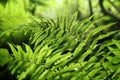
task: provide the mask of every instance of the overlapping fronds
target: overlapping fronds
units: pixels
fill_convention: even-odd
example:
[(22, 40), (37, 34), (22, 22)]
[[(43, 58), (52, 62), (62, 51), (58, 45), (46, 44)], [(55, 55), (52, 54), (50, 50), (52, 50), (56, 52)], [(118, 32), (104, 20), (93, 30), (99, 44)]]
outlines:
[[(27, 79), (34, 80), (44, 80), (46, 79), (51, 80), (55, 79), (60, 80), (60, 79), (64, 80), (65, 79), (70, 80), (68, 79), (75, 80), (83, 80), (96, 79), (94, 80), (107, 79), (109, 75), (109, 74), (106, 73), (106, 69), (102, 66), (106, 63), (103, 62), (104, 57), (100, 57), (107, 54), (103, 53), (105, 54), (102, 53), (105, 46), (100, 43), (96, 43), (100, 40), (110, 36), (111, 35), (116, 33), (118, 31), (112, 31), (105, 34), (97, 35), (96, 34), (100, 32), (102, 30), (108, 27), (113, 24), (111, 24), (102, 26), (100, 26), (97, 28), (92, 28), (91, 30), (90, 26), (94, 23), (88, 22), (89, 18), (85, 20), (84, 20), (77, 26), (78, 25), (74, 25), (64, 22), (67, 21), (63, 19), (63, 20), (64, 21), (60, 22), (59, 21), (55, 22), (53, 20), (49, 21), (43, 20), (39, 21), (35, 21), (34, 26), (38, 26), (33, 29), (33, 36), (32, 34), (29, 41), (29, 45), (25, 44), (21, 45), (14, 45), (10, 43), (9, 44), (10, 47), (14, 56), (14, 60), (9, 63), (8, 68), (10, 71), (12, 75), (16, 75), (16, 78), (19, 80)], [(97, 38), (93, 39), (95, 35), (96, 37)], [(77, 28), (77, 27), (81, 27), (82, 28)], [(72, 28), (74, 29), (72, 32)], [(76, 27), (76, 29), (73, 28)], [(89, 33), (89, 34), (86, 33), (90, 32)]]
[[(27, 28), (29, 31), (29, 28), (27, 27), (31, 26), (27, 24), (31, 23), (31, 21), (33, 18), (31, 15), (26, 12), (25, 11), (22, 5), (23, 4), (18, 3), (20, 4), (14, 2), (11, 0), (10, 0), (6, 3), (5, 7), (3, 7), (4, 9), (0, 11), (1, 15), (0, 13), (0, 47), (6, 45), (6, 43), (13, 40), (13, 39), (11, 38), (15, 38), (14, 41), (17, 42), (22, 42), (25, 37), (24, 38), (24, 34), (27, 33)], [(19, 39), (16, 41), (15, 40), (15, 39)], [(23, 33), (24, 31), (25, 33)]]
[(110, 75), (111, 79), (115, 80), (119, 80), (120, 78), (120, 67), (119, 69), (120, 63), (120, 40), (113, 40), (115, 39), (112, 40), (108, 43), (107, 43), (106, 47), (108, 51), (107, 51), (105, 56), (104, 54), (104, 61), (103, 65), (105, 69), (106, 69), (109, 76), (107, 77), (109, 77)]
[[(92, 17), (86, 19), (80, 22), (76, 22), (75, 19), (76, 19), (76, 15), (70, 20), (67, 19), (67, 17), (61, 18), (57, 18), (57, 21), (51, 20), (40, 19), (35, 19), (35, 17), (32, 21), (28, 16), (24, 15), (27, 17), (27, 21), (25, 20), (19, 19), (15, 18), (11, 19), (7, 22), (7, 21), (0, 22), (1, 27), (0, 28), (2, 32), (1, 31), (0, 38), (0, 47), (4, 46), (3, 45), (8, 43), (10, 49), (5, 49), (1, 48), (0, 51), (0, 69), (7, 65), (7, 69), (9, 73), (10, 71), (11, 76), (14, 76), (16, 80), (108, 80), (112, 79), (114, 80), (118, 80), (120, 79), (119, 74), (120, 74), (119, 63), (120, 63), (119, 59), (120, 53), (119, 55), (120, 47), (120, 41), (118, 40), (106, 40), (101, 43), (99, 41), (104, 39), (118, 32), (119, 31), (111, 31), (104, 34), (100, 32), (114, 24), (113, 23), (106, 25), (101, 25), (97, 27), (94, 27), (93, 24), (100, 21), (101, 19), (94, 21), (96, 22), (91, 22), (90, 20)], [(4, 16), (5, 20), (9, 19)], [(10, 9), (11, 16), (13, 14)], [(17, 16), (22, 14), (17, 14), (17, 10), (16, 12)], [(8, 12), (9, 14), (9, 10), (7, 10)], [(5, 29), (3, 28), (5, 25)], [(11, 29), (8, 28), (13, 28)]]

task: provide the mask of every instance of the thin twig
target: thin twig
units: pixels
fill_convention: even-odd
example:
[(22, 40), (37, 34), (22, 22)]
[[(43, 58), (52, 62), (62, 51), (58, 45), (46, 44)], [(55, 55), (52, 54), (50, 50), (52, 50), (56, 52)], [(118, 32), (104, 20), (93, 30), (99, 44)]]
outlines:
[(119, 14), (120, 12), (120, 11), (116, 5), (110, 0), (107, 1), (116, 9), (116, 12), (117, 10)]
[[(91, 0), (88, 0), (89, 4), (89, 9), (90, 7), (89, 11), (90, 9), (90, 15), (91, 17), (94, 13), (93, 12), (92, 4)], [(91, 19), (91, 21), (94, 21), (94, 15)], [(94, 22), (95, 27), (97, 27), (99, 26), (95, 23)]]
[(104, 15), (107, 15), (114, 19), (114, 20), (119, 21), (120, 19), (114, 15), (110, 13), (105, 9), (103, 4), (104, 0), (99, 0), (99, 4), (102, 12)]

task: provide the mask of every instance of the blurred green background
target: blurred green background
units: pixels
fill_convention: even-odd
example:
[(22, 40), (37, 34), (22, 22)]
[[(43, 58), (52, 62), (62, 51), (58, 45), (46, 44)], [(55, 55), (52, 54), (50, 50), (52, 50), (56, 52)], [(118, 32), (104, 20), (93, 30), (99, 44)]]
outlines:
[[(111, 19), (115, 20), (120, 19), (120, 0), (13, 0), (15, 3), (19, 3), (23, 4), (24, 7), (27, 12), (31, 13), (31, 14), (36, 16), (39, 17), (54, 18), (59, 15), (63, 15), (72, 16), (77, 10), (78, 14), (78, 20), (80, 20), (90, 16), (94, 14), (95, 14), (95, 19), (100, 17), (105, 16), (107, 17), (106, 20), (109, 19), (109, 20)], [(6, 3), (7, 1), (11, 1), (9, 0), (0, 0), (0, 10), (2, 10), (2, 9)]]
[[(44, 18), (49, 18), (56, 19), (57, 16), (65, 16), (70, 17), (76, 12), (78, 12), (77, 19), (79, 21), (90, 16), (94, 15), (93, 19), (91, 20), (102, 18), (100, 17), (105, 17), (104, 20), (99, 24), (103, 23), (101, 24), (107, 24), (111, 22), (117, 22), (117, 24), (113, 27), (111, 28), (114, 29), (119, 29), (120, 25), (120, 0), (12, 0), (16, 3), (14, 4), (22, 4), (26, 12), (27, 12), (39, 18), (43, 17)], [(0, 11), (4, 10), (5, 5), (7, 1), (11, 1), (9, 0), (0, 0)]]
[[(76, 22), (78, 22), (93, 15), (94, 15), (92, 19), (90, 20), (93, 21), (94, 21), (100, 18), (104, 18), (103, 20), (98, 23), (95, 23), (94, 26), (97, 27), (102, 24), (105, 25), (103, 24), (108, 24), (114, 22), (116, 22), (117, 23), (110, 28), (106, 30), (108, 31), (109, 30), (116, 30), (120, 29), (120, 0), (12, 0), (16, 5), (22, 5), (22, 7), (20, 9), (24, 8), (25, 12), (38, 18), (46, 18), (56, 20), (58, 16), (61, 17), (59, 16), (63, 17), (67, 16), (68, 20), (77, 12), (78, 14), (77, 13), (77, 18)], [(4, 12), (6, 5), (7, 2), (11, 0), (0, 0), (0, 13), (2, 14)], [(118, 34), (117, 36), (119, 36)], [(13, 9), (14, 11), (14, 8)]]

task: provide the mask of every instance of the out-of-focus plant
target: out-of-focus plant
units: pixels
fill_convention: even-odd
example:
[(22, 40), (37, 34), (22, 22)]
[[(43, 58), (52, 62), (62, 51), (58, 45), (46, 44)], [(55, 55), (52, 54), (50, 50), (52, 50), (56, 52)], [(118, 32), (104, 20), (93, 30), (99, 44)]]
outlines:
[[(44, 9), (45, 9), (46, 9), (50, 7), (50, 6), (55, 4), (55, 0), (48, 0), (50, 1), (46, 0), (0, 0), (0, 5), (1, 3), (4, 7), (8, 1), (12, 1), (16, 4), (17, 4), (21, 3), (25, 10), (26, 11), (32, 14), (33, 15), (39, 14), (38, 17), (42, 11), (40, 10), (42, 9), (43, 11), (44, 12)], [(43, 10), (42, 8), (44, 8)]]
[[(32, 15), (31, 15), (25, 11), (23, 6), (22, 5), (24, 4), (18, 3), (20, 4), (16, 4), (12, 1), (8, 1), (5, 6), (4, 8), (2, 5), (2, 10), (0, 10), (0, 14), (1, 12), (0, 17), (0, 47), (3, 46), (7, 46), (5, 45), (7, 41), (12, 41), (12, 38), (16, 36), (16, 42), (18, 42), (18, 43), (24, 40), (26, 38), (22, 36), (24, 35), (23, 31), (19, 31), (19, 30), (21, 27), (21, 25), (25, 26), (25, 24), (30, 23), (32, 18)], [(15, 35), (14, 33), (13, 35), (12, 31), (16, 31)], [(20, 37), (17, 37), (18, 36)]]

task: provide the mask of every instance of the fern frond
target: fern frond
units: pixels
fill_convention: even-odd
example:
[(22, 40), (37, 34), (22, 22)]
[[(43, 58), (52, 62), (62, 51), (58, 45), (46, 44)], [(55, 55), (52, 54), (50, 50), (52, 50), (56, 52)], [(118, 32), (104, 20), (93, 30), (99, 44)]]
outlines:
[[(116, 33), (118, 31), (113, 31), (103, 34), (97, 34), (99, 33), (106, 28), (110, 27), (114, 23), (106, 25), (97, 27), (97, 28), (93, 27), (94, 22), (90, 22), (88, 21), (92, 18), (86, 18), (88, 19), (82, 21), (81, 23), (77, 25), (78, 24), (74, 21), (75, 17), (73, 17), (70, 23), (67, 23), (67, 18), (62, 19), (62, 20), (58, 18), (56, 22), (52, 20), (47, 20), (43, 19), (39, 20), (34, 19), (33, 21), (25, 25), (19, 25), (22, 27), (18, 27), (12, 30), (17, 30), (15, 31), (11, 31), (7, 34), (11, 40), (10, 36), (11, 37), (15, 38), (15, 36), (21, 33), (21, 37), (25, 37), (24, 38), (28, 36), (28, 42), (27, 44), (22, 41), (22, 44), (17, 45), (12, 43), (9, 43), (9, 47), (11, 48), (11, 54), (13, 54), (13, 58), (11, 62), (9, 62), (8, 68), (12, 75), (15, 75), (18, 80), (28, 79), (33, 80), (44, 80), (48, 79), (49, 80), (58, 79), (63, 79), (72, 80), (76, 79), (85, 80), (94, 79), (98, 80), (103, 79), (108, 79), (109, 76), (113, 74), (112, 72), (116, 73), (110, 78), (116, 78), (116, 77), (119, 73), (119, 69), (116, 68), (118, 67), (111, 65), (114, 64), (118, 64), (117, 66), (119, 66), (119, 59), (119, 55), (117, 50), (119, 49), (119, 41), (114, 40), (102, 43), (98, 43), (98, 41), (108, 37)], [(1, 35), (4, 37), (5, 33)], [(112, 47), (113, 45), (117, 47)], [(115, 55), (113, 56), (111, 58), (111, 55)], [(110, 65), (108, 68), (108, 64)], [(112, 60), (117, 60), (115, 61)]]
[[(31, 21), (30, 18), (31, 16), (27, 13), (25, 11), (21, 4), (17, 4), (15, 3), (11, 0), (9, 1), (8, 1), (3, 12), (0, 12), (3, 14), (0, 14), (0, 17), (2, 21), (0, 23), (1, 26), (0, 29), (3, 31), (13, 28), (19, 25), (27, 23)], [(19, 8), (19, 12), (18, 10)]]

